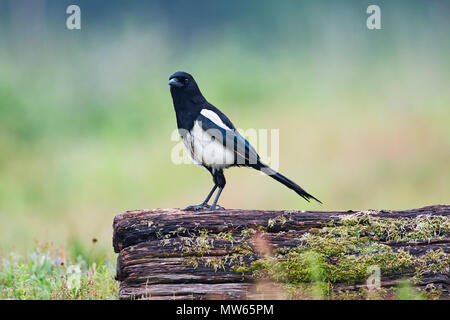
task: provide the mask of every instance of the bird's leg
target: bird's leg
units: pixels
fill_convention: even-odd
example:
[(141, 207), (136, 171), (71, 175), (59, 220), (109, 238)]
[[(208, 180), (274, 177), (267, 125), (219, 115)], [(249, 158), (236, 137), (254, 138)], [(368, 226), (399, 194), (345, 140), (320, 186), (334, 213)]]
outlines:
[(219, 189), (213, 202), (209, 209), (211, 211), (213, 211), (217, 209), (224, 210), (224, 208), (222, 207), (217, 205), (217, 202), (226, 183), (226, 181), (222, 170), (218, 170), (213, 172), (213, 179), (215, 184)]
[(226, 209), (222, 207), (218, 205), (217, 206), (217, 202), (220, 196), (223, 189), (223, 187), (219, 187), (219, 189), (213, 202), (209, 209), (211, 211), (213, 211), (217, 209), (222, 210)]
[(200, 210), (205, 208), (209, 209), (210, 207), (208, 204), (208, 202), (213, 194), (217, 188), (217, 185), (214, 185), (213, 187), (202, 204), (189, 206), (184, 209), (184, 210), (195, 211)]

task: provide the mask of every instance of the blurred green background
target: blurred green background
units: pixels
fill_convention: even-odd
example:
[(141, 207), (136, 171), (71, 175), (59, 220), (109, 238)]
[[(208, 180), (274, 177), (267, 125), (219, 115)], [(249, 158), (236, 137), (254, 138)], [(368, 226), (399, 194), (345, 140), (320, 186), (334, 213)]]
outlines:
[[(170, 74), (180, 69), (194, 74), (207, 99), (227, 114), (238, 128), (280, 129), (280, 170), (324, 202), (322, 206), (308, 203), (280, 184), (251, 170), (231, 169), (226, 172), (227, 184), (220, 203), (228, 208), (327, 210), (384, 208), (403, 209), (450, 202), (450, 3), (446, 1), (211, 1), (114, 1), (0, 0), (0, 253), (29, 250), (37, 242), (52, 242), (78, 252), (89, 251), (93, 237), (97, 239), (96, 250), (106, 257), (113, 257), (111, 245), (113, 217), (123, 210), (164, 207), (180, 207), (201, 202), (213, 183), (209, 173), (192, 165), (174, 165), (169, 158), (176, 143), (170, 139), (176, 123), (167, 81)], [(81, 6), (82, 30), (66, 30), (66, 9), (71, 3)], [(368, 30), (366, 9), (371, 3), (381, 6), (382, 30)]]

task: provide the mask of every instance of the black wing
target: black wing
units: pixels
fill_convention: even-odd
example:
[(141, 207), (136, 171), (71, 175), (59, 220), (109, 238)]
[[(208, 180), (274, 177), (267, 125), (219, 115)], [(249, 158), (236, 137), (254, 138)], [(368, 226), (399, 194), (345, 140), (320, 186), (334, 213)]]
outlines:
[(255, 150), (246, 139), (239, 134), (233, 127), (233, 130), (228, 130), (218, 125), (214, 122), (208, 118), (201, 114), (195, 120), (199, 124), (204, 131), (205, 131), (212, 137), (221, 143), (226, 148), (234, 151), (235, 157), (235, 164), (239, 166), (248, 166), (255, 165), (259, 163), (259, 156)]

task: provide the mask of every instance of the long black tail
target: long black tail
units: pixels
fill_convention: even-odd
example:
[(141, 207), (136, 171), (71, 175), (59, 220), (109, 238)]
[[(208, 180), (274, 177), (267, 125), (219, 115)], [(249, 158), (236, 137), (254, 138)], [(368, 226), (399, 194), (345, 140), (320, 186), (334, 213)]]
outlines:
[(294, 182), (281, 174), (277, 172), (268, 166), (260, 162), (256, 165), (252, 166), (254, 168), (258, 170), (263, 172), (282, 184), (296, 192), (299, 195), (309, 202), (310, 199), (313, 199), (322, 204), (322, 202), (307, 192), (302, 188)]

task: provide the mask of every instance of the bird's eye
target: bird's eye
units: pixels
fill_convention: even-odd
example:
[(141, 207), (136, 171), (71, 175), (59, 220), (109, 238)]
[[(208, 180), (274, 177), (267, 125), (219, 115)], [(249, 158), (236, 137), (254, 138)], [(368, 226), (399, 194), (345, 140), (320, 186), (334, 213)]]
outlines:
[(184, 81), (186, 83), (189, 81), (188, 78), (185, 78)]

